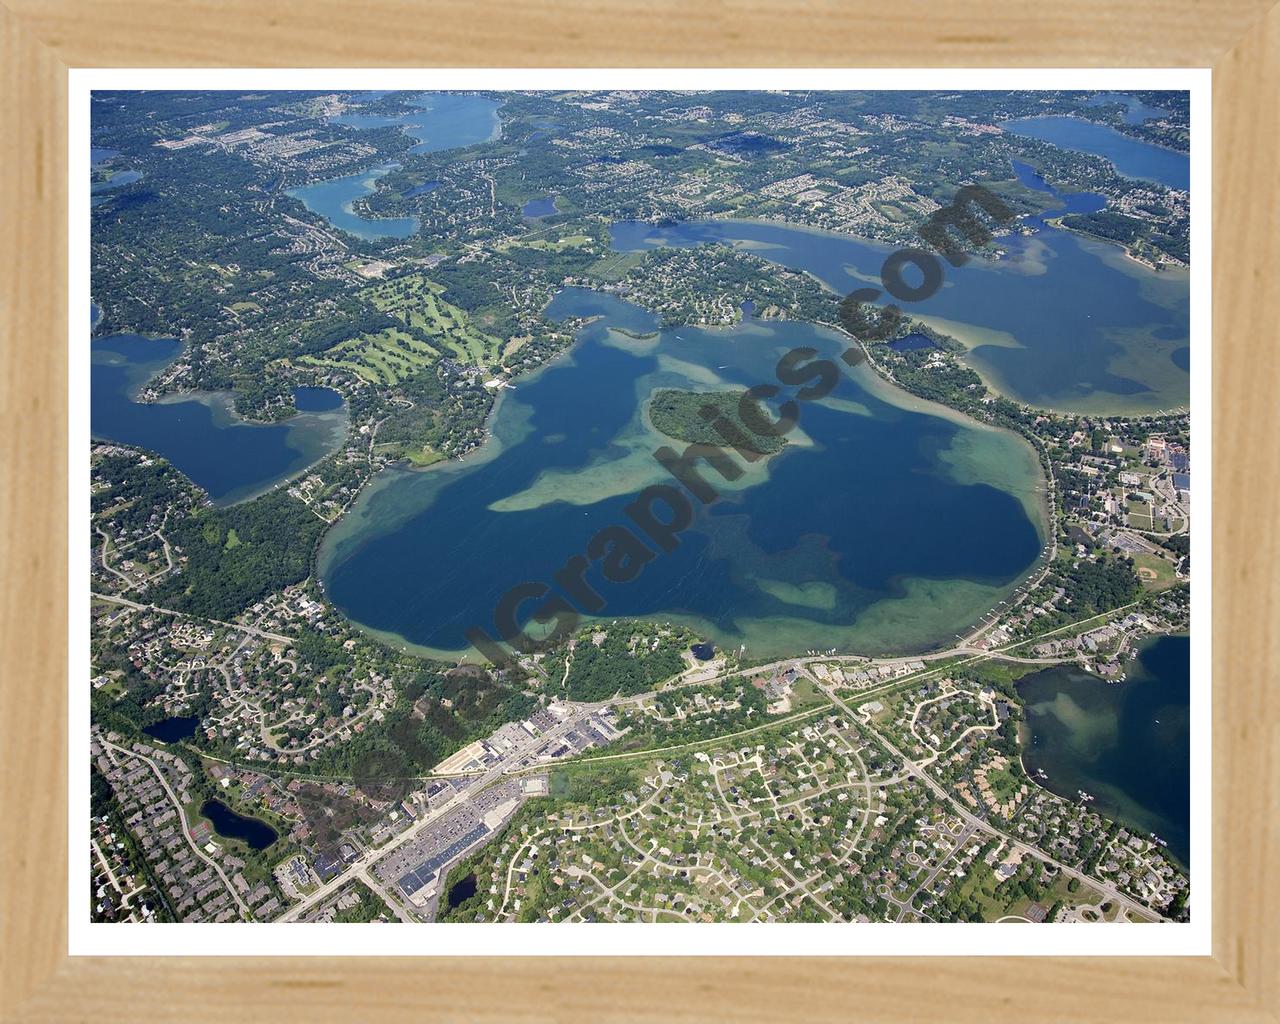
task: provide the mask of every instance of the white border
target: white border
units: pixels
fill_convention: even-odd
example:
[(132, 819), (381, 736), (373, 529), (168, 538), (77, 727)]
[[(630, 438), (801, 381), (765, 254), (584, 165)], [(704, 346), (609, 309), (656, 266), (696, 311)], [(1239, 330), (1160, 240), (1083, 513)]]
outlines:
[[(1210, 955), (1212, 914), (1211, 751), (1211, 323), (1210, 212), (1211, 202), (1210, 71), (1206, 69), (716, 69), (402, 69), (72, 69), (69, 73), (69, 537), (69, 661), (68, 938), (70, 955), (360, 955), (824, 955)], [(1192, 923), (1154, 926), (1097, 925), (1033, 927), (1019, 924), (495, 924), (347, 925), (189, 924), (169, 927), (89, 923), (89, 800), (84, 741), (89, 732), (89, 578), (79, 557), (89, 510), (88, 491), (79, 486), (89, 475), (89, 366), (83, 350), (90, 315), (89, 180), (89, 102), (91, 89), (173, 89), (177, 90), (246, 89), (349, 90), (514, 89), (800, 89), (831, 90), (1190, 89), (1192, 141), (1191, 393), (1195, 427), (1195, 526), (1193, 531), (1191, 825)]]

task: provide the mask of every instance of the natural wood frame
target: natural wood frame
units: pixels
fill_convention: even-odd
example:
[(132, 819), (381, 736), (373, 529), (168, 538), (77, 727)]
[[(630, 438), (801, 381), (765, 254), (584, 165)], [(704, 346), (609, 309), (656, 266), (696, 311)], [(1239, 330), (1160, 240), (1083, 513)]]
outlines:
[[(1273, 625), (1279, 600), (1274, 477), (1280, 473), (1280, 362), (1275, 345), (1280, 296), (1268, 273), (1280, 265), (1276, 178), (1280, 158), (1280, 9), (1267, 0), (1137, 0), (1023, 4), (902, 0), (889, 6), (821, 0), (693, 4), (670, 0), (613, 6), (581, 0), (552, 0), (543, 7), (476, 0), (342, 2), (338, 0), (229, 0), (198, 6), (175, 0), (3, 0), (0, 16), (4, 164), (0, 206), (6, 253), (0, 265), (0, 679), (0, 1003), (4, 1020), (178, 1020), (211, 1013), (319, 1021), (369, 1018), (515, 1021), (863, 1019), (1277, 1020), (1280, 1016), (1277, 834), (1280, 830), (1280, 696), (1270, 687), (1280, 665)], [(66, 794), (67, 774), (66, 97), (69, 66), (282, 66), (1112, 66), (1214, 67), (1214, 141), (1214, 762), (1213, 956), (1196, 958), (864, 959), (496, 959), (68, 958)]]

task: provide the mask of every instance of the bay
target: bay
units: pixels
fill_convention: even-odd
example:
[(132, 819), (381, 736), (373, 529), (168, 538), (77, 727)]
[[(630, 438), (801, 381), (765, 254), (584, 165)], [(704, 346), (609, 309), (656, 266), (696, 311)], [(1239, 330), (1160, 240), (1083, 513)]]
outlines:
[[(999, 260), (971, 259), (958, 269), (947, 266), (943, 286), (931, 297), (919, 303), (902, 303), (905, 312), (956, 338), (968, 348), (965, 359), (993, 389), (1028, 404), (1057, 411), (1104, 414), (1140, 414), (1185, 407), (1189, 399), (1189, 374), (1175, 353), (1189, 345), (1188, 275), (1182, 269), (1154, 272), (1126, 257), (1118, 247), (1053, 227), (1043, 217), (1031, 219), (1035, 234), (1001, 239), (1009, 254)], [(860, 287), (880, 287), (880, 269), (891, 247), (854, 236), (762, 221), (715, 219), (657, 225), (633, 220), (613, 223), (610, 243), (616, 251), (638, 251), (663, 246), (689, 247), (712, 242), (733, 246), (788, 268), (807, 271), (842, 296)], [(1064, 204), (1046, 216), (1085, 211), (1095, 203), (1087, 197), (1058, 197)]]
[(337, 392), (322, 388), (300, 388), (294, 393), (300, 412), (281, 423), (265, 424), (248, 422), (237, 416), (227, 393), (194, 393), (171, 396), (152, 403), (135, 401), (140, 388), (181, 354), (182, 344), (172, 339), (150, 339), (132, 335), (112, 335), (91, 342), (91, 431), (94, 439), (133, 445), (159, 454), (206, 491), (215, 505), (227, 505), (256, 496), (292, 477), (340, 446), (349, 426), (346, 408)]

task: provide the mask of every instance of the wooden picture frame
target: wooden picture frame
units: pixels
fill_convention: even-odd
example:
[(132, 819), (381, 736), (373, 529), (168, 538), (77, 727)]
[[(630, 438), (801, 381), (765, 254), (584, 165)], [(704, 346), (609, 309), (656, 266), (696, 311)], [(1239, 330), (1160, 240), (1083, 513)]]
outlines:
[[(207, 1014), (310, 1021), (366, 1019), (475, 1021), (989, 1019), (1263, 1021), (1280, 1019), (1280, 871), (1280, 737), (1275, 620), (1280, 519), (1274, 512), (1280, 359), (1272, 342), (1280, 316), (1280, 295), (1268, 275), (1280, 262), (1276, 167), (1280, 164), (1280, 8), (1257, 0), (1076, 3), (1019, 7), (993, 3), (812, 4), (687, 5), (664, 0), (628, 7), (560, 0), (543, 7), (472, 2), (259, 4), (236, 0), (201, 7), (173, 0), (89, 4), (79, 0), (8, 0), (0, 7), (4, 124), (3, 220), (7, 256), (0, 265), (3, 556), (0, 717), (0, 1002), (5, 1020), (187, 1020)], [(1194, 958), (763, 958), (393, 959), (371, 958), (75, 958), (67, 956), (67, 577), (67, 76), (69, 67), (378, 66), (1213, 67), (1214, 454), (1217, 466), (1214, 560), (1213, 956)]]

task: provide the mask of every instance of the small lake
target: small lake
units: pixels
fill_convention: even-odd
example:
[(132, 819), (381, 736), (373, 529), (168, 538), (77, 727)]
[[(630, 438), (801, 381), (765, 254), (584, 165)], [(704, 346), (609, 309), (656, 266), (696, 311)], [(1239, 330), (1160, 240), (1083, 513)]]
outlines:
[(477, 879), (473, 872), (456, 883), (449, 889), (447, 896), (447, 906), (452, 909), (456, 908), (476, 894), (477, 888)]
[(888, 342), (886, 346), (895, 351), (914, 351), (930, 349), (937, 347), (934, 341), (926, 335), (919, 333), (912, 333)]
[[(106, 201), (108, 197), (102, 194), (117, 188), (132, 184), (142, 179), (143, 175), (141, 171), (129, 169), (114, 170), (107, 179), (91, 181), (91, 205), (96, 206)], [(103, 147), (90, 147), (90, 161), (91, 169), (98, 169), (113, 158), (121, 155), (120, 151)]]
[(557, 212), (554, 197), (545, 197), (527, 201), (522, 208), (522, 215), (527, 218), (535, 219), (553, 215)]
[(414, 186), (401, 193), (404, 198), (411, 198), (415, 196), (425, 194), (435, 190), (442, 183), (437, 180), (430, 180)]
[(91, 183), (91, 193), (96, 195), (100, 193), (134, 183), (142, 179), (143, 172), (135, 170), (122, 170), (113, 173), (109, 179)]
[(200, 718), (192, 716), (177, 716), (164, 719), (143, 728), (143, 733), (166, 744), (178, 742), (189, 738), (194, 735), (199, 725)]
[(299, 412), (331, 412), (341, 409), (344, 401), (341, 395), (332, 389), (324, 387), (305, 386), (294, 388), (293, 393), (295, 406)]
[(262, 851), (272, 845), (279, 837), (275, 829), (262, 820), (253, 817), (242, 815), (232, 810), (218, 799), (208, 799), (200, 807), (200, 815), (208, 819), (219, 837), (243, 841), (254, 850)]
[(1190, 155), (1134, 139), (1110, 127), (1076, 117), (1060, 116), (1045, 116), (1011, 120), (1000, 124), (1005, 131), (1028, 138), (1039, 139), (1069, 150), (1101, 156), (1111, 162), (1119, 175), (1159, 183), (1185, 191), (1190, 188)]
[(1126, 663), (1127, 681), (1115, 684), (1071, 666), (1056, 666), (1023, 678), (1017, 688), (1025, 704), (1030, 741), (1023, 745), (1023, 763), (1029, 774), (1045, 771), (1044, 785), (1067, 799), (1076, 800), (1081, 789), (1094, 797), (1092, 808), (1144, 835), (1155, 832), (1184, 865), (1189, 863), (1190, 742), (1189, 738), (1190, 640), (1186, 635), (1156, 638), (1142, 647), (1138, 661)]
[(327, 388), (299, 388), (294, 391), (300, 413), (278, 424), (248, 423), (235, 414), (230, 394), (206, 393), (169, 396), (155, 403), (138, 402), (134, 398), (147, 381), (178, 357), (182, 344), (172, 339), (149, 339), (131, 335), (115, 335), (91, 341), (91, 432), (94, 439), (137, 446), (160, 454), (207, 492), (214, 503), (223, 506), (253, 497), (296, 475), (341, 445), (348, 429), (347, 411), (340, 395)]
[[(804, 405), (799, 425), (781, 454), (748, 467), (731, 483), (708, 471), (724, 497), (697, 512), (675, 551), (661, 553), (630, 583), (610, 583), (595, 566), (586, 576), (608, 604), (600, 616), (686, 622), (723, 650), (746, 644), (751, 656), (783, 655), (815, 648), (867, 651), (918, 650), (949, 641), (1010, 591), (1041, 556), (1042, 480), (1038, 460), (1022, 438), (978, 425), (892, 388), (865, 366), (844, 373), (830, 397)], [(671, 480), (653, 453), (671, 441), (649, 425), (647, 399), (658, 389), (726, 390), (772, 381), (779, 356), (803, 344), (835, 359), (845, 346), (836, 333), (799, 322), (752, 320), (733, 329), (659, 328), (654, 315), (613, 296), (579, 287), (561, 291), (546, 312), (553, 319), (600, 317), (580, 331), (573, 350), (502, 393), (486, 446), (472, 457), (417, 472), (393, 467), (380, 473), (322, 543), (318, 569), (327, 595), (348, 617), (391, 640), (454, 656), (467, 650), (465, 632), (475, 624), (492, 631), (495, 603), (520, 582), (548, 580), (602, 528), (630, 522), (624, 509), (644, 487)]]

